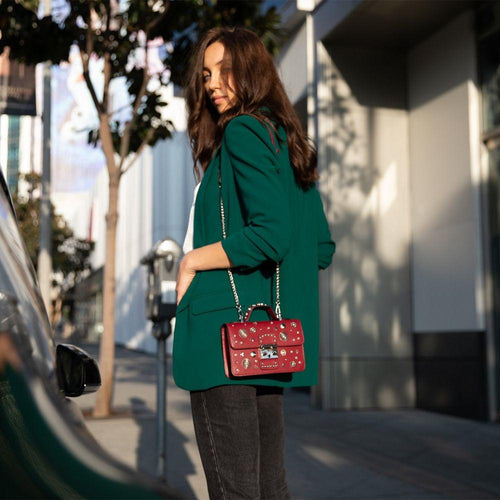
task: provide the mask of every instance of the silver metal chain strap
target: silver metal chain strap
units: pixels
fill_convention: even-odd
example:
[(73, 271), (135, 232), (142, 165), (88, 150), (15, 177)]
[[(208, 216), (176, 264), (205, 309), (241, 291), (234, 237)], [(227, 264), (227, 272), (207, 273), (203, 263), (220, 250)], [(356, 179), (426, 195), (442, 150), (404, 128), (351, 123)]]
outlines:
[[(230, 268), (227, 269), (229, 277), (238, 315), (240, 322), (244, 322), (244, 319), (241, 306), (237, 292), (232, 272)], [(280, 285), (279, 262), (276, 262), (276, 300), (275, 313), (279, 320), (281, 320), (282, 316), (280, 304)], [(219, 185), (220, 205), (220, 209), (223, 239), (226, 239), (225, 217), (222, 195), (221, 177), (220, 166), (219, 164)]]

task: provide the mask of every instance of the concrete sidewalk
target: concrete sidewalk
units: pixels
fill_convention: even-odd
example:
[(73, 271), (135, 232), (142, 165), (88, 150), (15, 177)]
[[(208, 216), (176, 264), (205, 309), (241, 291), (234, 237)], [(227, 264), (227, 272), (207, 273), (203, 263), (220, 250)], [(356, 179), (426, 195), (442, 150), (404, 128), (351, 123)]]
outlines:
[[(413, 499), (418, 500), (454, 498), (471, 500), (482, 499), (500, 499), (500, 424), (483, 423), (416, 410), (386, 411), (322, 411), (309, 407), (309, 395), (294, 391), (285, 391), (286, 458), (288, 483), (293, 499)], [(87, 419), (89, 430), (107, 451), (129, 465), (151, 474), (155, 473), (156, 454), (155, 419), (156, 391), (156, 357), (118, 347), (116, 354), (116, 383), (113, 404), (118, 413), (115, 417), (101, 420)], [(177, 388), (169, 376), (167, 397), (168, 483), (189, 498), (208, 499), (205, 481), (196, 445), (190, 410), (189, 393)], [(84, 411), (93, 407), (94, 394), (74, 399)], [(97, 346), (83, 345), (84, 349), (97, 358)]]

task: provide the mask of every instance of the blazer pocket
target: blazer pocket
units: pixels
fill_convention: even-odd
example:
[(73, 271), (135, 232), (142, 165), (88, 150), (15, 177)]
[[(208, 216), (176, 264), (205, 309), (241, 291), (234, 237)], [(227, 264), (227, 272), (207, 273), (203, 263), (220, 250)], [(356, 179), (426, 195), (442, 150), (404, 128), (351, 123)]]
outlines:
[[(197, 297), (192, 299), (190, 304), (190, 308), (193, 315), (197, 315), (224, 309), (234, 309), (236, 312), (236, 306), (234, 297), (231, 290), (227, 291), (216, 292), (209, 295)], [(228, 322), (230, 320), (228, 314)]]
[(176, 314), (182, 311), (190, 303), (189, 299), (200, 277), (200, 273), (198, 272), (197, 272), (194, 277), (177, 306), (176, 313)]

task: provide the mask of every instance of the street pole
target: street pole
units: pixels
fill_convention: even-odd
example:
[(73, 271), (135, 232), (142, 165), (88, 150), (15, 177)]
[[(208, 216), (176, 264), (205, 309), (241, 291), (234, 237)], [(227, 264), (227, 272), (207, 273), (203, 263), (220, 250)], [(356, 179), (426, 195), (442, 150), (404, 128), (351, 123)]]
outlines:
[[(318, 81), (318, 70), (316, 44), (316, 38), (314, 22), (314, 11), (318, 2), (315, 0), (297, 0), (297, 8), (306, 12), (306, 20), (305, 24), (306, 32), (306, 71), (307, 93), (307, 134), (314, 142), (318, 150), (318, 167), (320, 163), (319, 136), (318, 105), (318, 95), (317, 91)], [(311, 388), (310, 399), (313, 406), (319, 406), (321, 399), (321, 394), (323, 389), (322, 384), (320, 384)], [(323, 283), (324, 278), (320, 272), (319, 279), (319, 285), (320, 293), (325, 290)]]
[[(46, 61), (43, 67), (43, 109), (42, 122), (43, 130), (42, 153), (42, 180), (40, 206), (40, 224), (39, 239), (38, 270), (38, 279), (43, 299), (50, 319), (51, 317), (51, 284), (50, 280), (52, 270), (51, 225), (51, 212), (50, 195), (51, 173), (51, 146), (50, 142), (51, 136), (51, 61)], [(51, 0), (44, 0), (44, 16), (51, 15)]]
[[(314, 140), (315, 144), (318, 145), (318, 127), (317, 104), (317, 80), (316, 45), (314, 29), (314, 18), (312, 12), (308, 11), (306, 15), (306, 67), (307, 89), (307, 135)], [(314, 8), (314, 4), (310, 6)]]

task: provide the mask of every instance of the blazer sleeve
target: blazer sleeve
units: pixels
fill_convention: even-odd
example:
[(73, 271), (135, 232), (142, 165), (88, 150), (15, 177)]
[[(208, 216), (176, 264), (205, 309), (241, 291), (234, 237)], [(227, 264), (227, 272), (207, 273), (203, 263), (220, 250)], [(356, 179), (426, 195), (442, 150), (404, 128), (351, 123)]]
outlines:
[(280, 261), (290, 248), (292, 233), (292, 224), (285, 184), (276, 166), (275, 153), (272, 149), (270, 136), (264, 125), (253, 117), (241, 115), (231, 120), (226, 127), (223, 138), (223, 142), (228, 153), (245, 222), (244, 227), (222, 239), (222, 245), (232, 264), (237, 267), (253, 268), (267, 260)]
[(336, 248), (336, 244), (332, 239), (327, 219), (325, 214), (321, 197), (317, 189), (315, 188), (315, 201), (316, 213), (318, 224), (318, 265), (319, 269), (326, 269), (331, 264)]

